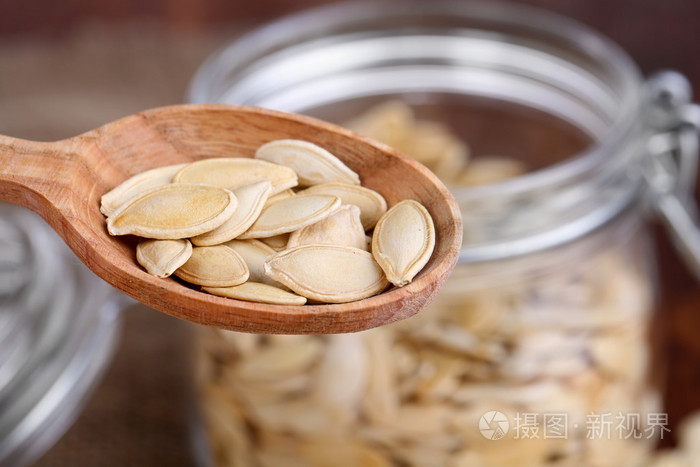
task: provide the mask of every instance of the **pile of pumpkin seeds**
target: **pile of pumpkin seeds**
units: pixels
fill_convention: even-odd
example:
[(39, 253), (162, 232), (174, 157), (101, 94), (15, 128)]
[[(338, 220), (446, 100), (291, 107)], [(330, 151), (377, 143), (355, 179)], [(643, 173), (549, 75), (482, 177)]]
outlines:
[[(679, 437), (681, 450), (648, 457), (658, 435), (643, 421), (662, 410), (648, 341), (653, 317), (654, 302), (642, 237), (630, 236), (625, 223), (608, 232), (603, 243), (598, 236), (532, 257), (496, 262), (458, 264), (436, 299), (415, 317), (362, 332), (333, 335), (267, 335), (240, 333), (205, 327), (198, 328), (197, 380), (213, 463), (217, 467), (362, 466), (388, 467), (451, 466), (618, 466), (622, 465), (689, 466), (699, 455), (700, 419)], [(461, 187), (494, 183), (525, 173), (528, 168), (518, 161), (500, 156), (469, 158), (469, 146), (438, 121), (418, 119), (406, 102), (390, 101), (370, 110), (347, 125), (418, 160), (439, 175), (447, 185)], [(500, 411), (510, 422), (509, 431), (499, 440), (481, 432), (480, 421), (491, 411)], [(471, 210), (465, 220), (467, 242), (480, 242), (492, 233)], [(517, 210), (509, 223), (523, 222), (524, 214)]]
[(268, 142), (258, 148), (254, 158), (209, 158), (190, 163), (156, 168), (133, 176), (103, 196), (101, 206), (110, 235), (135, 235), (143, 238), (137, 245), (137, 261), (150, 273), (162, 279), (173, 275), (214, 295), (244, 300), (285, 305), (302, 305), (309, 301), (316, 303), (343, 303), (362, 299), (381, 293), (390, 283), (400, 287), (410, 283), (430, 259), (435, 245), (435, 232), (432, 218), (424, 206), (413, 200), (403, 200), (387, 210), (386, 200), (377, 192), (361, 185), (360, 177), (329, 151), (308, 141), (284, 139)]

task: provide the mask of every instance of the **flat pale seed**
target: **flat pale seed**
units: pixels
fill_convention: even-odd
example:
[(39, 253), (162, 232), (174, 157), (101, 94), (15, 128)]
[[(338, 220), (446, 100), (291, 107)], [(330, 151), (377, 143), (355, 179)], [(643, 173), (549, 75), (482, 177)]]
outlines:
[(249, 240), (233, 240), (225, 243), (225, 245), (231, 248), (241, 256), (247, 265), (249, 272), (249, 281), (264, 283), (277, 287), (284, 287), (266, 275), (264, 271), (264, 261), (278, 252), (272, 248), (259, 240), (253, 239)]
[(311, 390), (311, 398), (313, 402), (336, 413), (339, 419), (354, 419), (358, 408), (361, 404), (366, 393), (370, 361), (368, 359), (367, 350), (360, 333), (348, 333), (328, 336), (322, 359), (313, 375)]
[(265, 271), (267, 275), (285, 285), (298, 294), (312, 300), (329, 303), (342, 303), (370, 297), (384, 290), (388, 283), (381, 269), (368, 252), (350, 247), (330, 245), (307, 245), (285, 250), (269, 258), (265, 263)]
[(380, 104), (373, 107), (353, 120), (344, 123), (343, 126), (382, 142), (399, 150), (402, 143), (410, 138), (415, 120), (415, 116), (412, 108), (403, 101), (399, 100), (392, 100)]
[(264, 160), (291, 168), (296, 172), (300, 185), (308, 186), (332, 182), (340, 182), (359, 185), (360, 181), (359, 176), (334, 155), (320, 146), (307, 141), (287, 139), (269, 142), (259, 147), (256, 152), (256, 159)]
[(241, 157), (239, 158), (212, 158), (200, 160), (187, 165), (175, 174), (173, 181), (180, 183), (201, 183), (213, 185), (232, 190), (248, 185), (254, 182), (265, 180), (271, 182), (273, 195), (297, 185), (297, 176), (291, 168), (261, 160)]
[(246, 282), (240, 285), (229, 287), (203, 287), (204, 291), (218, 296), (255, 302), (272, 304), (296, 306), (304, 305), (307, 300), (303, 297), (295, 294), (267, 284), (255, 282)]
[(292, 232), (288, 241), (287, 248), (291, 248), (303, 245), (316, 244), (326, 244), (347, 246), (364, 250), (368, 249), (365, 233), (360, 220), (360, 209), (354, 205), (342, 205), (337, 210), (325, 218), (315, 223)]
[(385, 200), (380, 194), (373, 190), (362, 186), (343, 183), (325, 183), (327, 184), (316, 185), (299, 192), (300, 195), (307, 194), (328, 194), (338, 196), (343, 204), (349, 204), (357, 206), (360, 210), (362, 224), (365, 230), (370, 230), (387, 210), (387, 205)]
[(163, 186), (149, 191), (123, 205), (107, 219), (108, 232), (112, 235), (121, 235), (132, 234), (147, 238), (164, 239), (175, 239), (192, 237), (215, 229), (233, 215), (237, 206), (237, 199), (232, 192), (215, 186), (196, 184), (181, 184), (177, 183)]
[(336, 210), (341, 204), (339, 197), (328, 195), (306, 195), (304, 196), (295, 196), (275, 203), (263, 209), (260, 215), (250, 229), (238, 237), (241, 239), (269, 237), (294, 231), (323, 219)]
[(128, 201), (148, 191), (170, 183), (177, 172), (188, 164), (177, 164), (153, 169), (142, 172), (131, 177), (101, 197), (101, 211), (104, 215), (109, 216), (122, 205)]
[(296, 193), (291, 189), (288, 189), (281, 192), (271, 196), (269, 196), (265, 204), (265, 207), (279, 201), (295, 196)]
[(141, 241), (137, 246), (136, 253), (137, 261), (151, 274), (161, 278), (169, 277), (172, 273), (186, 262), (190, 257), (192, 253), (192, 245), (189, 240), (185, 239), (169, 240), (156, 240), (151, 239)]
[(260, 346), (231, 368), (234, 374), (234, 379), (247, 384), (269, 385), (273, 383), (286, 381), (301, 374), (308, 373), (309, 369), (318, 361), (324, 350), (324, 345), (321, 340), (313, 337), (303, 336), (307, 339), (267, 346)]
[(223, 243), (233, 239), (246, 231), (255, 221), (261, 212), (272, 189), (272, 185), (267, 181), (261, 181), (234, 190), (234, 194), (239, 202), (236, 210), (230, 218), (217, 228), (211, 231), (192, 238), (191, 240), (194, 245), (201, 246), (210, 246)]
[(174, 272), (176, 276), (192, 284), (211, 287), (229, 287), (244, 283), (249, 278), (249, 272), (245, 263), (239, 254), (232, 249), (224, 245), (205, 247), (194, 247), (190, 259), (182, 266)]
[(411, 282), (429, 260), (435, 245), (435, 230), (431, 216), (421, 204), (413, 200), (404, 200), (395, 205), (384, 214), (375, 227), (372, 242), (372, 253), (375, 259), (384, 271), (389, 281), (398, 286), (403, 286)]
[(290, 234), (286, 232), (285, 234), (281, 234), (270, 237), (260, 238), (259, 240), (268, 246), (272, 248), (277, 251), (285, 249), (287, 245)]

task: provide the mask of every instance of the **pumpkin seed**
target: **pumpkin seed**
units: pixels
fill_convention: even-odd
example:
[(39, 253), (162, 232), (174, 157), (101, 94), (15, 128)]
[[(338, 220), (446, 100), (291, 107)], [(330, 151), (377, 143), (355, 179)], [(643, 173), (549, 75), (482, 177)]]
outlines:
[(290, 236), (289, 232), (284, 234), (281, 234), (270, 237), (260, 238), (259, 240), (271, 248), (277, 251), (285, 249), (287, 245)]
[(137, 246), (136, 253), (137, 261), (151, 274), (161, 278), (169, 277), (172, 273), (186, 262), (190, 257), (192, 253), (192, 245), (189, 240), (185, 239), (169, 240), (154, 240), (150, 239), (141, 241)]
[(281, 192), (271, 196), (269, 196), (265, 204), (265, 207), (279, 201), (295, 196), (296, 193), (291, 189), (288, 189)]
[(265, 208), (250, 229), (238, 237), (241, 239), (269, 237), (294, 231), (323, 219), (336, 210), (340, 205), (340, 198), (330, 195), (307, 195), (303, 196), (296, 196), (277, 202)]
[(219, 226), (232, 216), (238, 204), (235, 195), (230, 191), (215, 186), (195, 184), (170, 184), (151, 190), (123, 205), (107, 219), (108, 230), (111, 235), (121, 235), (132, 234), (147, 238), (164, 239), (176, 239), (192, 237), (212, 230)]
[(214, 158), (204, 159), (188, 164), (175, 174), (173, 181), (180, 183), (203, 183), (233, 190), (257, 181), (268, 180), (272, 186), (272, 194), (276, 194), (297, 185), (297, 176), (295, 172), (287, 167), (262, 160), (241, 157), (239, 158)]
[(267, 284), (255, 282), (246, 282), (240, 285), (229, 287), (203, 287), (203, 290), (214, 295), (255, 302), (283, 305), (304, 305), (306, 302), (306, 298)]
[(401, 286), (408, 284), (430, 259), (435, 245), (435, 231), (432, 219), (427, 210), (419, 203), (413, 200), (405, 200), (395, 205), (384, 214), (375, 227), (372, 242), (372, 253), (375, 259), (384, 271), (389, 281), (394, 285)]
[(233, 240), (225, 243), (225, 245), (231, 248), (241, 256), (247, 265), (249, 272), (249, 280), (255, 282), (266, 283), (278, 287), (284, 287), (266, 275), (264, 271), (264, 263), (267, 258), (276, 254), (275, 250), (259, 240), (253, 239), (248, 240)]
[(370, 230), (387, 210), (387, 205), (385, 199), (378, 192), (362, 186), (342, 183), (328, 183), (310, 187), (298, 193), (301, 194), (328, 194), (338, 196), (343, 204), (348, 204), (358, 206), (361, 214), (361, 221), (365, 230)]
[(386, 288), (388, 283), (381, 269), (370, 253), (359, 249), (344, 246), (330, 245), (306, 245), (285, 250), (269, 258), (265, 263), (265, 271), (267, 275), (285, 285), (298, 294), (312, 300), (330, 303), (342, 303), (362, 299), (377, 294)]
[(128, 201), (148, 191), (171, 183), (174, 175), (187, 164), (177, 164), (168, 166), (160, 167), (142, 172), (131, 177), (107, 193), (102, 196), (100, 209), (103, 214), (107, 216), (111, 215), (115, 210)]
[(255, 155), (256, 159), (263, 160), (291, 168), (297, 174), (300, 185), (307, 186), (333, 182), (339, 182), (360, 185), (360, 177), (333, 154), (317, 145), (307, 141), (289, 139), (270, 141), (258, 148)]
[(255, 221), (261, 212), (269, 194), (272, 189), (272, 185), (267, 181), (261, 181), (234, 190), (234, 194), (238, 201), (238, 207), (231, 217), (220, 226), (212, 231), (193, 237), (191, 240), (194, 245), (201, 246), (210, 246), (223, 243), (233, 239), (246, 231)]
[(245, 263), (239, 254), (229, 247), (224, 245), (204, 247), (194, 247), (190, 259), (182, 266), (174, 272), (176, 276), (192, 284), (211, 287), (227, 287), (241, 284), (249, 278), (249, 272)]
[(323, 244), (340, 245), (367, 250), (368, 246), (364, 230), (360, 221), (360, 210), (357, 206), (351, 205), (343, 205), (329, 216), (315, 223), (298, 230), (291, 233), (288, 241), (287, 248), (292, 248), (297, 246), (313, 244)]

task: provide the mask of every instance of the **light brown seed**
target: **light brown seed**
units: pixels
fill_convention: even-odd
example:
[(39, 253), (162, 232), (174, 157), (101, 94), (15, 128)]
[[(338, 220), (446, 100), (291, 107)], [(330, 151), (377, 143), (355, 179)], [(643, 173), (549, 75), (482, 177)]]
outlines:
[(136, 253), (137, 261), (151, 274), (161, 278), (169, 277), (172, 273), (186, 262), (190, 257), (192, 253), (192, 246), (189, 240), (185, 239), (169, 240), (157, 240), (150, 239), (142, 240), (137, 246)]
[(225, 243), (225, 245), (231, 248), (241, 256), (247, 265), (249, 272), (249, 281), (264, 283), (277, 287), (285, 287), (275, 281), (265, 274), (264, 269), (264, 263), (266, 259), (276, 254), (275, 250), (259, 240), (253, 239), (248, 240), (233, 240)]
[(203, 290), (214, 295), (243, 300), (262, 303), (295, 306), (305, 305), (306, 298), (267, 284), (255, 282), (246, 282), (240, 285), (229, 287), (203, 287)]
[(245, 263), (239, 254), (232, 249), (224, 245), (206, 247), (194, 247), (190, 258), (185, 264), (175, 271), (175, 275), (192, 284), (211, 287), (227, 287), (241, 284), (249, 278), (249, 272)]
[(328, 336), (323, 356), (313, 376), (311, 398), (314, 403), (335, 413), (338, 419), (353, 420), (364, 398), (367, 386), (369, 361), (366, 348), (360, 332)]
[(390, 467), (394, 464), (388, 456), (376, 447), (351, 438), (339, 437), (328, 437), (327, 439), (319, 438), (302, 442), (299, 446), (299, 451), (302, 457), (308, 461), (307, 465), (316, 466), (353, 467)]
[(237, 158), (212, 158), (200, 160), (187, 165), (174, 175), (173, 181), (180, 183), (201, 183), (213, 185), (228, 189), (233, 190), (252, 183), (265, 180), (270, 182), (272, 186), (272, 194), (276, 194), (297, 185), (297, 176), (295, 172), (287, 167), (261, 160), (241, 157)]
[(238, 188), (233, 191), (238, 201), (238, 205), (236, 210), (230, 218), (219, 227), (211, 231), (192, 238), (191, 240), (194, 245), (201, 246), (210, 246), (223, 243), (233, 239), (246, 231), (255, 221), (261, 212), (266, 201), (272, 189), (272, 185), (267, 181), (261, 181)]
[(281, 234), (270, 237), (260, 238), (259, 240), (271, 248), (277, 251), (280, 251), (286, 248), (290, 234), (286, 232), (285, 234)]
[(297, 246), (313, 244), (326, 244), (346, 246), (367, 250), (368, 246), (363, 228), (360, 219), (360, 211), (358, 207), (353, 205), (342, 205), (338, 209), (327, 217), (315, 223), (295, 231), (291, 233), (288, 241), (287, 248), (292, 248)]
[(298, 193), (301, 194), (328, 194), (338, 196), (341, 200), (342, 204), (348, 204), (358, 206), (360, 210), (362, 223), (365, 230), (370, 230), (387, 210), (387, 205), (385, 199), (378, 192), (362, 186), (342, 183), (328, 183), (310, 187)]
[(269, 237), (294, 231), (323, 219), (336, 210), (340, 205), (340, 200), (337, 196), (325, 195), (306, 195), (288, 198), (273, 204), (264, 209), (253, 225), (243, 234), (238, 237), (241, 239)]
[(319, 357), (323, 354), (324, 348), (323, 342), (317, 338), (304, 336), (308, 338), (275, 345), (258, 347), (256, 351), (250, 353), (246, 358), (241, 360), (239, 365), (235, 365), (232, 369), (234, 373), (234, 378), (239, 381), (251, 384), (259, 384), (268, 385), (274, 382), (284, 381), (309, 371), (310, 367), (316, 363)]
[(260, 160), (264, 160), (291, 168), (296, 172), (300, 185), (307, 186), (333, 182), (341, 182), (360, 185), (360, 177), (333, 154), (317, 145), (307, 141), (290, 139), (270, 141), (258, 148), (255, 157)]
[(265, 273), (285, 285), (298, 294), (319, 302), (334, 303), (342, 303), (370, 297), (384, 290), (389, 285), (381, 269), (367, 251), (348, 247), (331, 245), (307, 245), (285, 250), (268, 259), (265, 263)]
[(151, 190), (123, 205), (106, 219), (110, 235), (121, 235), (132, 234), (147, 238), (164, 239), (176, 239), (192, 237), (212, 230), (224, 223), (236, 211), (237, 199), (232, 192), (215, 186), (196, 184), (170, 184)]
[(164, 185), (171, 183), (174, 175), (183, 167), (188, 164), (179, 164), (155, 168), (139, 173), (129, 178), (101, 197), (101, 211), (104, 215), (109, 216), (122, 205), (128, 201), (146, 192)]
[(435, 231), (432, 219), (427, 210), (419, 203), (413, 200), (404, 200), (394, 206), (382, 216), (375, 227), (372, 243), (372, 253), (375, 259), (384, 271), (389, 281), (395, 285), (403, 286), (411, 282), (429, 260), (435, 245)]
[(288, 189), (274, 195), (268, 197), (266, 201), (265, 206), (266, 207), (279, 201), (295, 196), (296, 193), (291, 189)]

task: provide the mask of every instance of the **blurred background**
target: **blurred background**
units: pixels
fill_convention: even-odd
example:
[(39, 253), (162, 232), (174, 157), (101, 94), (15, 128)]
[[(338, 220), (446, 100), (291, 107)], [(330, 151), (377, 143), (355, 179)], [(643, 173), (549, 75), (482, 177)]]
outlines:
[[(209, 54), (246, 31), (282, 15), (331, 2), (322, 0), (132, 0), (110, 1), (72, 0), (0, 0), (0, 134), (36, 140), (54, 140), (73, 136), (129, 114), (152, 107), (183, 102), (192, 74)], [(36, 464), (40, 466), (136, 465), (149, 466), (194, 466), (189, 434), (189, 325), (137, 305), (125, 311), (125, 327), (112, 364), (72, 428)], [(668, 68), (682, 72), (700, 93), (700, 63), (694, 50), (700, 42), (700, 2), (681, 0), (608, 1), (604, 0), (532, 0), (519, 2), (542, 7), (573, 18), (607, 35), (629, 53), (645, 74)], [(687, 272), (661, 229), (655, 228), (661, 272), (661, 314), (670, 334), (664, 353), (669, 368), (665, 383), (665, 404), (671, 432), (661, 445), (673, 445), (675, 429), (685, 416), (700, 408), (700, 287)]]

